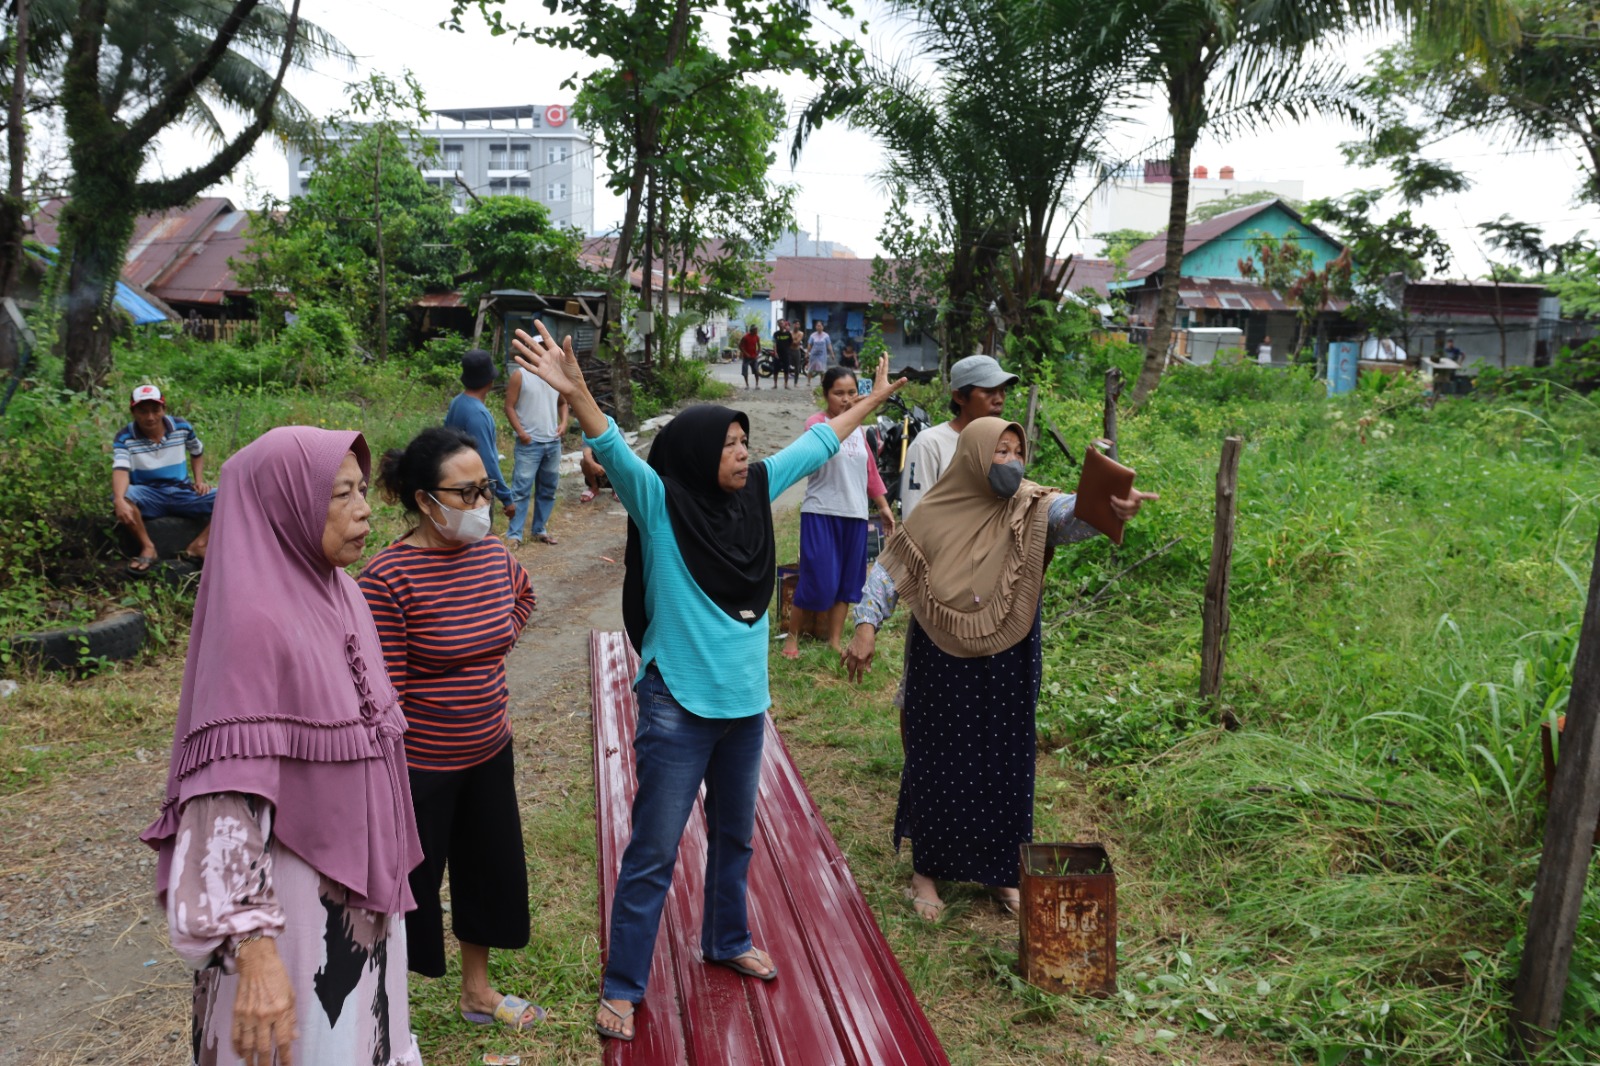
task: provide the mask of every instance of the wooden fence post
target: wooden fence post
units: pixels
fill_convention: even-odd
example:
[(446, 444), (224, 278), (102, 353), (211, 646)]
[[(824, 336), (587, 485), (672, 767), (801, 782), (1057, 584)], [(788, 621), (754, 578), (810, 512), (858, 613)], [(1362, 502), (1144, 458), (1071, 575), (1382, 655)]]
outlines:
[(1512, 1001), (1510, 1058), (1521, 1064), (1543, 1045), (1559, 1025), (1586, 879), (1594, 846), (1594, 828), (1600, 815), (1600, 546), (1598, 542), (1573, 670), (1571, 690), (1546, 820), (1542, 855), (1530, 907), (1525, 943)]
[(1225, 438), (1216, 484), (1215, 519), (1212, 552), (1205, 591), (1203, 613), (1203, 638), (1200, 695), (1203, 700), (1213, 700), (1219, 692), (1224, 669), (1230, 625), (1229, 594), (1235, 525), (1238, 466), (1242, 443), (1239, 437)]
[(1123, 386), (1123, 375), (1120, 369), (1114, 367), (1106, 371), (1105, 380), (1103, 427), (1103, 438), (1109, 442), (1108, 457), (1118, 461), (1118, 404)]
[(1037, 382), (1030, 385), (1026, 411), (1025, 433), (1026, 439), (1026, 457), (1029, 463), (1036, 461), (1035, 448), (1037, 441), (1037, 430), (1036, 426), (1040, 400), (1040, 391), (1039, 386)]

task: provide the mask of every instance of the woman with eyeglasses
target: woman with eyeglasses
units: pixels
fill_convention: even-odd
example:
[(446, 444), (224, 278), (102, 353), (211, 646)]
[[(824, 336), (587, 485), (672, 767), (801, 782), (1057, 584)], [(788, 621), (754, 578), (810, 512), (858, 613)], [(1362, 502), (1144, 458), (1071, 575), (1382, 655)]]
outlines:
[(522, 832), (514, 783), (505, 657), (527, 623), (536, 601), (526, 572), (499, 539), (488, 537), (494, 488), (471, 435), (440, 426), (422, 431), (406, 448), (389, 451), (380, 462), (378, 484), (387, 500), (399, 503), (414, 523), (408, 534), (371, 559), (358, 581), (374, 616), (391, 682), (398, 689), (408, 726), (404, 747), (424, 860), (409, 875), (417, 909), (406, 915), (410, 970), (433, 978), (447, 973), (440, 888), (447, 866), (450, 874), (453, 930), (460, 944), (462, 983), (458, 1006), (464, 1020), (481, 1026), (497, 1022), (519, 1030), (545, 1018), (543, 1007), (493, 989), (488, 978), (488, 950), (522, 948), (530, 938)]

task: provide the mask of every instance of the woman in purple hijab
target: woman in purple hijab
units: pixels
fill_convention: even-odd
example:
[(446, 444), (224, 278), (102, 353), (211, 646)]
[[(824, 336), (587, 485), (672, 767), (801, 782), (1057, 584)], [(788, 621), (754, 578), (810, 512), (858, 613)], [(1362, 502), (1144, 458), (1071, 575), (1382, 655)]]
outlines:
[(408, 1015), (404, 913), (413, 908), (407, 874), (421, 859), (401, 740), (406, 724), (384, 668), (381, 647), (366, 601), (343, 568), (359, 560), (368, 533), (370, 454), (361, 434), (285, 426), (269, 431), (226, 462), (213, 518), (211, 544), (196, 603), (164, 806), (142, 838), (159, 852), (157, 887), (176, 952), (196, 969), (192, 1054), (196, 1064), (421, 1066)]

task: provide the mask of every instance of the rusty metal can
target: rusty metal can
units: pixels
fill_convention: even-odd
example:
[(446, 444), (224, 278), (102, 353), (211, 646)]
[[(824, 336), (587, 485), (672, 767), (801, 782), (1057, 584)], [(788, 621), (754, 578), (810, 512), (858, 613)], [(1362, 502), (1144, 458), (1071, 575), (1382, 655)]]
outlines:
[(1093, 843), (1032, 843), (1020, 845), (1021, 944), (1021, 973), (1028, 982), (1049, 992), (1112, 995), (1116, 988), (1116, 885), (1110, 858), (1103, 846)]

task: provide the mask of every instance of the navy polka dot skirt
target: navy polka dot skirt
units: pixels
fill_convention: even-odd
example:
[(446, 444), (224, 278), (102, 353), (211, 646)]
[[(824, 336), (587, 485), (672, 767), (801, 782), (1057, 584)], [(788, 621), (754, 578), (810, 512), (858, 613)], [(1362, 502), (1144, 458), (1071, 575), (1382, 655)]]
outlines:
[(1032, 840), (1036, 741), (1035, 718), (1042, 668), (1040, 619), (1037, 613), (1030, 633), (1010, 649), (986, 657), (960, 658), (942, 652), (913, 619), (908, 636), (903, 728), (905, 758), (894, 830), (895, 848), (907, 837), (912, 841), (914, 870), (930, 878), (1011, 887), (1019, 882), (1019, 845)]

